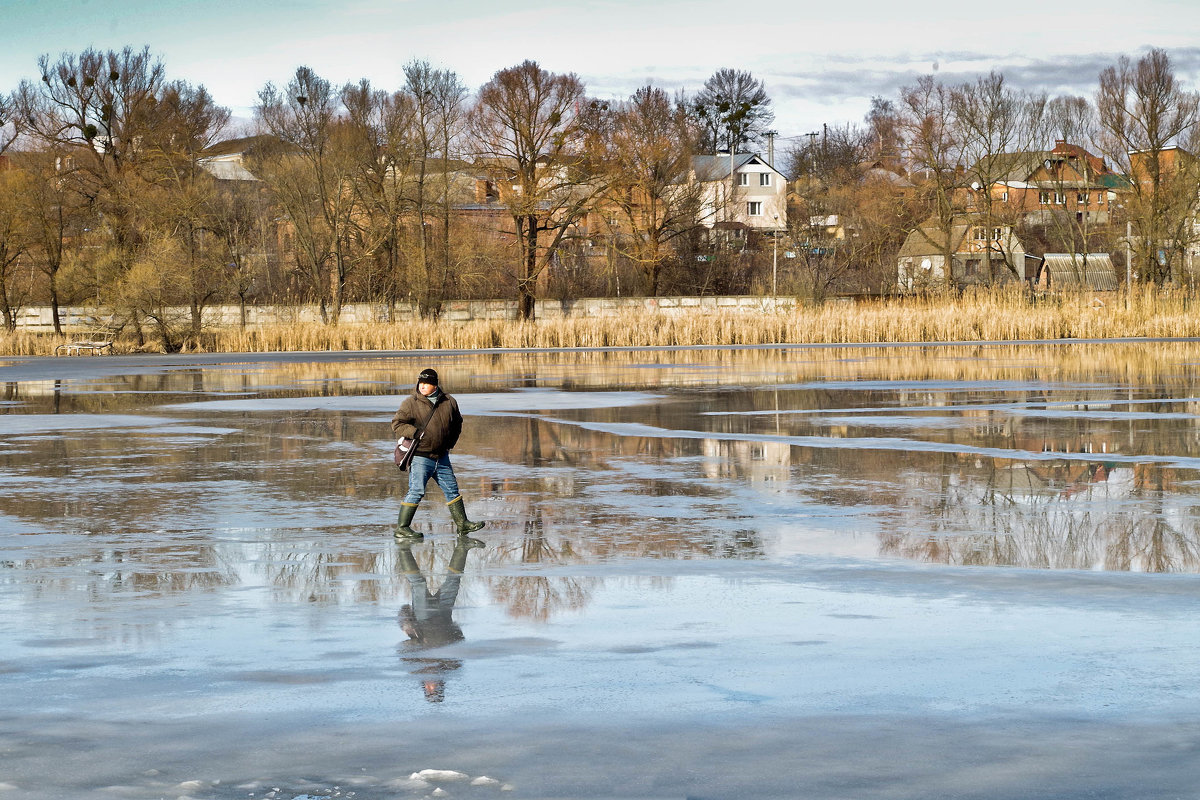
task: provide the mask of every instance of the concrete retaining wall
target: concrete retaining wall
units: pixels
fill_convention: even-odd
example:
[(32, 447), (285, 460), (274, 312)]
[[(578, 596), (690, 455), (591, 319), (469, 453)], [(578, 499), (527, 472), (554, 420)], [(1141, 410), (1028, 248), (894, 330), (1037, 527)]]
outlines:
[[(541, 300), (535, 303), (535, 318), (539, 320), (613, 317), (632, 312), (644, 312), (671, 315), (710, 312), (770, 313), (793, 310), (796, 298), (743, 296), (701, 297), (676, 297), (628, 298), (588, 298), (571, 301)], [(484, 319), (519, 319), (519, 307), (515, 300), (450, 301), (443, 306), (442, 319), (451, 322), (465, 322)], [(319, 309), (313, 305), (299, 306), (247, 306), (247, 324), (251, 326), (320, 322)], [(409, 303), (398, 304), (391, 312), (386, 304), (358, 303), (344, 305), (339, 322), (346, 324), (389, 322), (413, 319), (415, 308)], [(110, 319), (110, 315), (89, 307), (61, 307), (60, 318), (64, 327), (75, 329), (102, 326)], [(18, 328), (34, 331), (52, 331), (51, 308), (34, 306), (18, 313)], [(205, 308), (203, 316), (205, 325), (212, 327), (235, 327), (240, 324), (240, 309), (235, 304)], [(188, 309), (179, 308), (176, 315), (181, 322), (189, 318)]]

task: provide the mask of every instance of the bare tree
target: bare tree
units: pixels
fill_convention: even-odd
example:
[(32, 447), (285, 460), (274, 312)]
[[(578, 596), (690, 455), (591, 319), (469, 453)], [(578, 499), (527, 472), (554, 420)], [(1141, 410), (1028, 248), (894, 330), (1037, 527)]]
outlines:
[[(97, 290), (123, 286), (143, 247), (162, 234), (196, 237), (195, 214), (190, 211), (173, 218), (168, 209), (180, 209), (192, 202), (184, 199), (208, 179), (197, 167), (200, 153), (224, 127), (230, 114), (215, 104), (204, 88), (166, 80), (164, 65), (145, 48), (139, 51), (126, 46), (123, 50), (102, 52), (90, 49), (78, 54), (64, 54), (53, 63), (47, 55), (40, 58), (41, 84), (24, 81), (15, 94), (22, 133), (39, 149), (54, 154), (55, 190), (69, 185), (84, 201), (75, 205), (47, 196), (50, 214), (70, 208), (98, 221), (108, 237), (104, 246), (95, 250), (93, 272), (99, 277)], [(62, 260), (53, 239), (62, 238), (68, 225), (51, 217), (42, 237), (46, 272), (52, 278)], [(110, 302), (119, 306), (126, 296), (119, 293), (106, 296)], [(136, 319), (142, 308), (127, 306), (123, 309)], [(82, 225), (75, 224), (72, 235), (82, 236)]]
[(522, 319), (533, 319), (538, 278), (555, 257), (558, 247), (568, 232), (586, 212), (593, 197), (601, 188), (594, 166), (585, 160), (581, 123), (576, 112), (585, 101), (583, 84), (574, 74), (553, 74), (528, 60), (519, 65), (501, 70), (480, 89), (470, 126), (479, 159), (502, 186), (501, 197), (514, 223), (520, 262), (516, 281)]
[(1017, 280), (1024, 279), (1024, 263), (1015, 263), (1011, 255), (1011, 236), (993, 233), (1011, 229), (1016, 221), (1011, 208), (996, 197), (997, 188), (1010, 175), (1013, 155), (1028, 151), (1044, 137), (1046, 95), (1031, 95), (1009, 88), (1001, 74), (994, 71), (972, 83), (962, 84), (951, 93), (953, 115), (958, 127), (966, 179), (975, 211), (974, 223), (985, 232), (981, 247), (983, 279), (989, 283), (994, 279), (993, 262), (997, 261)]
[(798, 273), (787, 283), (792, 293), (820, 300), (862, 267), (858, 245), (864, 242), (857, 224), (861, 219), (855, 212), (856, 201), (864, 198), (858, 190), (862, 176), (860, 167), (874, 143), (867, 132), (857, 126), (845, 125), (824, 128), (820, 134), (810, 136), (786, 153), (788, 173), (793, 176), (794, 198), (793, 211), (788, 220), (789, 233), (798, 246)]
[[(154, 108), (158, 123), (149, 127), (141, 144), (144, 152), (144, 171), (154, 188), (140, 198), (143, 205), (142, 216), (149, 220), (157, 234), (175, 239), (183, 256), (175, 284), (189, 310), (187, 335), (196, 340), (201, 334), (204, 309), (214, 301), (225, 288), (222, 253), (214, 236), (216, 193), (215, 181), (200, 165), (201, 156), (225, 127), (229, 119), (229, 110), (216, 106), (206, 89), (176, 80), (165, 85)], [(175, 342), (163, 339), (164, 346), (174, 350)], [(156, 313), (146, 309), (138, 309), (153, 319)], [(159, 331), (171, 327), (159, 322)]]
[(15, 95), (0, 94), (0, 157), (14, 144), (20, 136), (21, 122), (17, 114), (17, 105)]
[(691, 104), (692, 111), (705, 133), (700, 147), (714, 151), (721, 149), (736, 152), (741, 148), (759, 141), (774, 120), (774, 115), (770, 108), (771, 101), (761, 80), (755, 79), (750, 72), (723, 67), (709, 77)]
[(62, 334), (61, 309), (64, 288), (69, 296), (83, 288), (74, 280), (65, 287), (60, 285), (59, 275), (67, 261), (72, 244), (77, 249), (85, 228), (95, 219), (79, 185), (77, 173), (59, 171), (58, 166), (64, 161), (63, 150), (58, 148), (24, 153), (21, 168), (25, 177), (20, 198), (20, 207), (27, 235), (27, 255), (37, 269), (46, 276), (46, 289), (51, 308), (51, 321), (55, 333)]
[(865, 118), (867, 126), (867, 146), (869, 154), (874, 158), (883, 162), (884, 166), (894, 168), (899, 166), (902, 147), (899, 112), (895, 104), (883, 97), (876, 96), (871, 99), (871, 107)]
[(686, 180), (694, 150), (688, 122), (682, 110), (675, 107), (665, 91), (645, 85), (613, 111), (609, 133), (611, 157), (604, 160), (612, 169), (610, 189), (605, 195), (606, 204), (615, 212), (610, 239), (615, 252), (636, 264), (645, 278), (645, 290), (651, 296), (658, 295), (661, 270), (665, 261), (673, 255), (671, 243), (697, 229), (702, 191), (698, 182)]
[(24, 172), (10, 169), (0, 169), (0, 312), (5, 330), (10, 332), (16, 329), (16, 313), (28, 291), (28, 287), (17, 286), (20, 276), (16, 269), (18, 262), (23, 256), (27, 247), (28, 235), (21, 210), (21, 202), (25, 184), (28, 179)]
[(791, 178), (830, 184), (847, 179), (855, 173), (871, 152), (873, 143), (872, 134), (852, 124), (825, 126), (821, 132), (806, 136), (805, 140), (787, 150), (785, 154), (787, 172)]
[[(402, 293), (415, 294), (423, 309), (426, 295), (422, 271), (413, 275), (404, 271), (406, 242), (409, 237), (404, 228), (406, 220), (413, 220), (413, 203), (409, 193), (412, 172), (423, 156), (414, 136), (415, 115), (411, 99), (403, 92), (390, 93), (372, 88), (367, 80), (342, 88), (342, 102), (346, 109), (348, 141), (352, 148), (355, 165), (353, 189), (359, 199), (360, 214), (353, 219), (357, 247), (370, 270), (366, 280), (366, 293), (370, 296), (382, 289), (392, 306)], [(379, 276), (374, 276), (374, 266), (379, 268)]]
[(1087, 98), (1079, 96), (1058, 96), (1047, 101), (1045, 118), (1048, 130), (1055, 138), (1070, 142), (1091, 150), (1097, 149), (1096, 141), (1098, 132), (1096, 109)]
[(953, 286), (954, 228), (957, 214), (961, 209), (961, 201), (955, 192), (963, 182), (958, 172), (963, 160), (963, 148), (952, 90), (930, 76), (923, 76), (913, 85), (901, 90), (900, 128), (904, 137), (908, 160), (913, 168), (918, 187), (932, 213), (929, 224), (918, 227), (919, 234), (928, 239), (930, 244), (941, 249), (945, 267), (944, 280), (946, 287)]
[(221, 257), (221, 271), (225, 278), (225, 287), (238, 301), (240, 326), (244, 329), (247, 323), (247, 306), (252, 293), (263, 290), (267, 277), (269, 245), (268, 217), (269, 205), (255, 181), (253, 186), (217, 185), (212, 198), (211, 221)]
[(323, 320), (336, 325), (344, 302), (348, 276), (356, 262), (352, 246), (357, 195), (351, 190), (357, 167), (353, 151), (355, 139), (353, 130), (341, 120), (341, 99), (330, 83), (306, 66), (299, 67), (284, 90), (268, 83), (260, 92), (255, 114), (263, 131), (279, 140), (280, 147), (264, 150), (255, 164), (289, 219), (298, 271), (315, 295)]
[(1166, 51), (1153, 49), (1135, 63), (1124, 57), (1101, 73), (1097, 104), (1103, 147), (1111, 162), (1121, 166), (1131, 179), (1131, 192), (1127, 212), (1136, 233), (1138, 273), (1144, 278), (1159, 284), (1171, 280), (1192, 238), (1190, 223), (1200, 185), (1200, 173), (1191, 154), (1171, 153), (1172, 147), (1188, 147), (1195, 153), (1200, 113), (1200, 94), (1182, 89)]
[[(414, 132), (420, 157), (416, 165), (415, 198), (416, 213), (421, 222), (419, 228), (420, 264), (426, 292), (422, 310), (427, 313), (437, 313), (448, 288), (455, 280), (452, 259), (453, 249), (450, 241), (452, 194), (452, 161), (465, 118), (467, 90), (454, 72), (434, 69), (427, 61), (413, 61), (405, 66), (406, 92), (412, 101), (415, 118)], [(436, 208), (439, 232), (436, 258), (431, 257), (427, 219)]]
[(151, 125), (162, 119), (156, 107), (165, 85), (165, 69), (162, 62), (152, 57), (148, 48), (137, 51), (129, 46), (120, 51), (102, 52), (90, 49), (78, 54), (64, 54), (53, 63), (47, 55), (40, 56), (41, 86), (25, 81), (17, 91), (17, 104), (23, 130), (38, 145), (60, 151), (59, 172), (74, 173), (85, 196), (97, 207), (118, 248), (129, 261), (141, 237), (136, 200), (146, 136)]

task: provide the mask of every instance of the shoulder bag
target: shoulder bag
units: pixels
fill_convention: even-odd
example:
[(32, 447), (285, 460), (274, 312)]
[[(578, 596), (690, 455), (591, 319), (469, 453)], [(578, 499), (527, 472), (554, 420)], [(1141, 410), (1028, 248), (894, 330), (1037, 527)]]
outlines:
[(422, 438), (425, 430), (436, 410), (435, 405), (424, 423), (416, 432), (414, 437), (401, 437), (397, 442), (394, 452), (394, 462), (399, 471), (407, 471), (415, 454), (417, 442)]

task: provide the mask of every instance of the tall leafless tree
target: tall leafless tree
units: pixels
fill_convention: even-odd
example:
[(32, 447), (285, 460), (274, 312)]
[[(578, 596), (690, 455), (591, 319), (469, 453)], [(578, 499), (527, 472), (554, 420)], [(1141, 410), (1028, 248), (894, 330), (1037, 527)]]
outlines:
[[(229, 111), (217, 106), (205, 90), (180, 81), (167, 82), (163, 63), (146, 49), (125, 48), (120, 51), (87, 50), (79, 54), (63, 54), (56, 62), (43, 55), (39, 60), (41, 83), (24, 81), (17, 91), (15, 103), (22, 132), (36, 149), (55, 155), (55, 179), (59, 186), (70, 185), (85, 202), (77, 204), (57, 203), (59, 212), (68, 207), (98, 220), (108, 237), (103, 247), (96, 248), (92, 266), (99, 286), (114, 290), (129, 286), (129, 274), (150, 240), (163, 235), (175, 236), (185, 229), (195, 232), (192, 211), (173, 218), (168, 211), (189, 204), (185, 197), (208, 179), (197, 166), (202, 150), (214, 141), (229, 119)], [(112, 304), (119, 305), (134, 319), (145, 310), (129, 302), (131, 295), (120, 291), (105, 298)], [(82, 234), (83, 223), (72, 226), (76, 236)], [(46, 256), (52, 273), (54, 256)], [(67, 226), (58, 224), (60, 234)]]
[(29, 245), (29, 237), (25, 219), (21, 208), (22, 198), (28, 178), (24, 172), (14, 170), (0, 169), (0, 311), (5, 331), (15, 331), (18, 307), (27, 296), (28, 287), (18, 287), (19, 276), (16, 267)]
[(389, 93), (375, 88), (366, 80), (344, 86), (340, 95), (346, 111), (347, 141), (354, 164), (353, 190), (359, 199), (360, 212), (353, 220), (356, 245), (368, 267), (365, 288), (368, 297), (383, 292), (391, 307), (401, 295), (415, 297), (423, 309), (426, 295), (422, 272), (412, 273), (405, 268), (408, 264), (405, 245), (409, 238), (404, 225), (415, 220), (409, 185), (414, 167), (423, 158), (414, 136), (415, 114), (411, 100), (404, 92)]
[(480, 90), (469, 124), (479, 160), (493, 173), (502, 188), (501, 197), (514, 223), (520, 262), (516, 280), (521, 318), (533, 319), (539, 277), (553, 259), (562, 240), (581, 217), (600, 188), (597, 169), (586, 161), (579, 109), (586, 102), (584, 86), (575, 74), (555, 74), (542, 69), (536, 62), (528, 61), (499, 71)]
[(691, 103), (692, 111), (704, 130), (703, 148), (713, 151), (722, 150), (733, 152), (759, 142), (775, 118), (764, 83), (749, 72), (723, 67), (709, 77)]
[(965, 180), (974, 204), (973, 222), (986, 233), (981, 248), (983, 279), (990, 282), (995, 278), (994, 264), (998, 262), (1014, 279), (1024, 279), (1024, 264), (1013, 262), (1007, 237), (997, 237), (992, 232), (1013, 226), (1016, 220), (1009, 207), (996, 197), (996, 189), (1011, 171), (1012, 155), (1028, 152), (1041, 142), (1045, 134), (1044, 127), (1046, 96), (1029, 94), (1011, 88), (1000, 73), (994, 71), (972, 83), (961, 84), (952, 93), (953, 116), (957, 125)]
[(343, 123), (340, 93), (307, 66), (300, 66), (283, 90), (269, 83), (260, 91), (256, 114), (261, 130), (275, 138), (281, 145), (273, 150), (265, 149), (255, 164), (288, 217), (294, 242), (298, 271), (315, 295), (323, 320), (336, 325), (344, 302), (348, 276), (356, 260), (352, 247), (353, 227), (358, 198), (350, 188), (356, 175), (354, 132)]
[(940, 249), (945, 265), (944, 283), (948, 287), (953, 285), (954, 229), (962, 204), (957, 190), (963, 183), (959, 170), (963, 162), (964, 152), (952, 89), (931, 76), (922, 76), (916, 83), (901, 90), (900, 128), (904, 138), (907, 158), (914, 171), (914, 177), (932, 213), (929, 225), (919, 227), (916, 231), (930, 239), (929, 244)]
[[(421, 156), (416, 165), (415, 197), (416, 211), (422, 223), (419, 230), (420, 262), (427, 293), (423, 309), (429, 313), (437, 312), (448, 288), (456, 278), (452, 263), (451, 222), (453, 162), (465, 119), (467, 90), (454, 72), (435, 69), (426, 61), (414, 61), (404, 66), (405, 90), (413, 105), (415, 141)], [(436, 256), (431, 255), (429, 228), (438, 228)], [(437, 220), (438, 225), (426, 224), (428, 218)]]
[(685, 113), (674, 105), (666, 92), (648, 85), (637, 90), (628, 101), (613, 109), (608, 136), (612, 156), (604, 160), (611, 166), (610, 186), (605, 195), (605, 202), (615, 213), (609, 240), (616, 253), (633, 261), (645, 277), (645, 290), (651, 296), (658, 295), (662, 266), (672, 256), (671, 243), (697, 229), (701, 202), (699, 183), (686, 181), (695, 145)]
[[(1103, 147), (1111, 162), (1119, 165), (1130, 176), (1132, 184), (1127, 213), (1136, 234), (1138, 272), (1143, 278), (1161, 284), (1173, 278), (1192, 237), (1191, 230), (1200, 178), (1194, 156), (1200, 136), (1200, 94), (1183, 89), (1166, 52), (1155, 48), (1134, 63), (1125, 57), (1101, 73), (1097, 105)], [(1190, 154), (1168, 152), (1174, 145), (1188, 149)]]

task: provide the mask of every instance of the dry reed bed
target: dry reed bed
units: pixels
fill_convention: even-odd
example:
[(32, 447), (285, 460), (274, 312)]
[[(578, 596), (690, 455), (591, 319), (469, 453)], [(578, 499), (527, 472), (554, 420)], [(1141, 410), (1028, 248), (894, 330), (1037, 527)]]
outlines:
[[(459, 323), (428, 320), (410, 322), (343, 325), (297, 324), (241, 329), (210, 330), (185, 349), (206, 352), (256, 352), (527, 348), (595, 348), (802, 343), (843, 344), (861, 343), (1035, 340), (1039, 339), (1200, 336), (1199, 298), (1185, 293), (1162, 294), (1141, 289), (1128, 296), (1107, 297), (1102, 303), (1087, 297), (1065, 297), (1031, 303), (1027, 295), (1009, 291), (980, 292), (957, 298), (907, 298), (852, 305), (834, 303), (777, 313), (722, 312), (676, 316), (639, 312), (612, 318), (585, 318), (542, 320), (533, 322), (481, 320)], [(18, 332), (0, 337), (0, 353), (10, 355), (45, 355), (70, 338)], [(132, 349), (131, 342), (118, 342), (118, 351)]]

